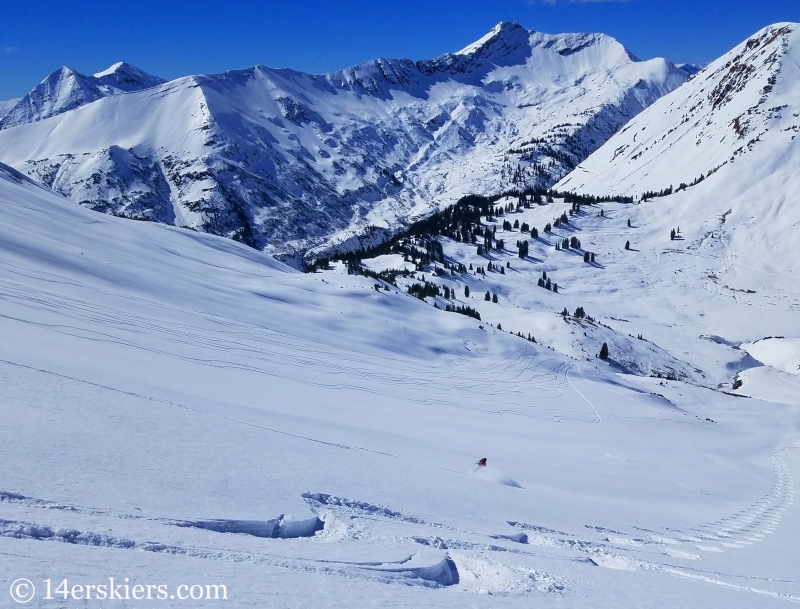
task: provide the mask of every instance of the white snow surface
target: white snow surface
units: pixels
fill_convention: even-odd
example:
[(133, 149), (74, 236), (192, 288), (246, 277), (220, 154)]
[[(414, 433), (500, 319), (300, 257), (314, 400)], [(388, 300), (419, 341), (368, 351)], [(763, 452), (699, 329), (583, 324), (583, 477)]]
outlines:
[(465, 50), (424, 61), (377, 59), (333, 74), (315, 75), (261, 66), (218, 74), (185, 77), (142, 91), (107, 97), (82, 81), (89, 78), (109, 80), (110, 72), (84, 78), (67, 71), (53, 75), (40, 86), (66, 90), (43, 110), (30, 111), (25, 97), (0, 125), (0, 159), (77, 203), (100, 211), (194, 228), (236, 239), (298, 265), (301, 256), (311, 257), (371, 243), (376, 227), (386, 234), (469, 193), (489, 194), (506, 189), (553, 183), (602, 144), (637, 113), (683, 83), (689, 76), (664, 59), (639, 61), (614, 39), (601, 34), (550, 35), (526, 30), (518, 24), (503, 22)]
[(12, 102), (0, 102), (0, 130), (35, 122), (70, 111), (103, 98), (124, 93), (143, 90), (165, 83), (163, 79), (150, 75), (140, 69), (120, 61), (104, 71), (91, 76), (81, 74), (67, 67), (63, 67), (51, 74), (24, 97), (13, 101), (13, 105), (4, 109), (3, 105)]
[[(613, 193), (639, 196), (648, 191), (658, 191), (691, 183), (700, 178), (713, 179), (715, 192), (721, 193), (727, 184), (733, 187), (714, 199), (750, 199), (753, 195), (749, 188), (770, 179), (779, 184), (795, 173), (798, 144), (794, 137), (800, 128), (798, 96), (798, 59), (800, 55), (798, 24), (780, 23), (763, 29), (705, 68), (682, 87), (661, 99), (635, 118), (556, 186), (560, 189), (597, 194)], [(792, 181), (777, 192), (767, 188), (771, 200), (782, 199), (785, 192), (797, 192)], [(730, 194), (734, 187), (742, 192)]]
[(19, 99), (11, 99), (13, 100), (0, 101), (0, 119), (2, 119), (5, 114), (19, 102)]
[[(347, 274), (342, 267), (306, 275), (242, 244), (204, 233), (101, 215), (59, 197), (10, 168), (0, 165), (0, 401), (0, 595), (23, 576), (39, 587), (31, 606), (45, 608), (43, 580), (85, 585), (129, 578), (129, 584), (225, 585), (229, 601), (198, 600), (193, 607), (574, 607), (592, 609), (638, 607), (780, 607), (800, 601), (797, 537), (800, 527), (792, 480), (800, 471), (800, 404), (787, 391), (770, 399), (727, 395), (734, 376), (766, 371), (796, 380), (797, 376), (760, 364), (738, 346), (769, 336), (800, 337), (795, 283), (728, 259), (711, 238), (694, 243), (702, 227), (682, 227), (687, 240), (679, 245), (662, 238), (666, 213), (656, 206), (612, 204), (584, 207), (569, 223), (531, 242), (528, 260), (495, 250), (489, 259), (506, 270), (435, 278), (455, 288), (455, 302), (480, 309), (482, 321), (446, 312), (379, 281)], [(505, 215), (540, 228), (565, 209), (563, 200)], [(470, 245), (441, 239), (448, 259), (477, 267), (489, 262)], [(580, 251), (553, 251), (554, 240), (579, 234), (584, 249), (598, 253), (596, 266), (583, 263)], [(400, 256), (387, 255), (369, 263), (378, 270), (408, 265)], [(557, 311), (583, 306), (596, 321), (563, 319)], [(536, 287), (542, 270), (559, 283), (559, 294)], [(602, 341), (612, 347), (609, 364), (593, 357)], [(189, 606), (176, 598), (149, 602), (163, 608)], [(524, 234), (497, 229), (510, 248)], [(512, 335), (508, 330), (535, 334), (536, 344)], [(499, 295), (498, 304), (482, 300), (486, 290)]]

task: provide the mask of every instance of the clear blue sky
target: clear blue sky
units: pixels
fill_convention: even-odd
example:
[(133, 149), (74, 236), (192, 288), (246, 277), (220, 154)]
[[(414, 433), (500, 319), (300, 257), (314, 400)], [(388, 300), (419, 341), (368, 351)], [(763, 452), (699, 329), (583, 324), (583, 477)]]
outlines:
[(319, 73), (339, 69), (376, 57), (422, 59), (457, 50), (478, 38), (500, 20), (517, 21), (527, 28), (545, 32), (594, 31), (613, 35), (643, 60), (661, 55), (677, 62), (708, 62), (725, 52), (762, 27), (780, 21), (800, 21), (800, 0), (398, 0), (362, 1), (268, 0), (116, 1), (0, 0), (0, 100), (22, 96), (51, 72), (64, 64), (88, 75), (123, 60), (164, 78), (247, 67), (258, 64)]

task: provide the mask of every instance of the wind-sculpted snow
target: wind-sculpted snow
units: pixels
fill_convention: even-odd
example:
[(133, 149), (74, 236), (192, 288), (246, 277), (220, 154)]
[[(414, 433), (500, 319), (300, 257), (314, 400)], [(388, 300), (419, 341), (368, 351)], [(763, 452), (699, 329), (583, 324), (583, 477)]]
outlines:
[(56, 110), (29, 116), (25, 100), (0, 123), (0, 159), (74, 201), (99, 211), (193, 228), (232, 238), (299, 264), (301, 258), (368, 245), (433, 210), (471, 193), (484, 194), (531, 185), (550, 185), (591, 153), (641, 110), (684, 82), (688, 75), (663, 59), (640, 62), (615, 40), (600, 34), (549, 35), (528, 31), (515, 23), (501, 23), (480, 41), (459, 52), (424, 61), (379, 59), (324, 76), (264, 67), (183, 78), (148, 90), (101, 99), (95, 88), (74, 85), (54, 116)]

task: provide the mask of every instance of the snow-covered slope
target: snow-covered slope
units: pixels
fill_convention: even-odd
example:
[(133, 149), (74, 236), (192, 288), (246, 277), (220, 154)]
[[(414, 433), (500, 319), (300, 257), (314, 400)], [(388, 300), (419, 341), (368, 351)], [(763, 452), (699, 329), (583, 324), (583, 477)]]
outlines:
[(19, 102), (19, 99), (11, 99), (13, 100), (0, 101), (0, 119), (2, 119), (5, 114)]
[[(665, 295), (640, 281), (660, 268), (654, 260), (637, 269), (635, 251), (606, 251), (626, 231), (637, 235), (645, 215), (626, 228), (623, 205), (608, 204), (602, 218), (584, 210), (553, 232), (603, 241), (597, 266), (585, 264), (571, 251), (554, 251), (542, 238), (524, 261), (505, 249), (490, 257), (507, 271), (435, 276), (457, 287), (453, 301), (482, 308), (484, 322), (438, 309), (395, 288), (337, 268), (304, 275), (246, 246), (213, 235), (100, 215), (56, 196), (12, 169), (0, 168), (0, 386), (3, 422), (0, 434), (0, 591), (6, 596), (16, 578), (27, 577), (38, 590), (32, 606), (47, 607), (45, 579), (68, 588), (108, 583), (167, 586), (161, 607), (186, 607), (187, 586), (225, 585), (227, 602), (204, 597), (191, 606), (463, 607), (700, 608), (750, 609), (800, 601), (795, 571), (800, 514), (794, 501), (793, 478), (799, 474), (797, 406), (730, 396), (689, 382), (633, 376), (584, 353), (598, 337), (614, 340), (612, 358), (619, 359), (627, 328), (692, 349), (703, 322), (736, 341), (753, 332), (737, 320), (760, 315), (734, 293), (711, 294), (695, 275)], [(677, 361), (653, 342), (630, 338), (631, 350), (646, 365)], [(556, 311), (579, 302), (608, 325), (562, 319)], [(540, 226), (563, 201), (508, 214)], [(474, 246), (441, 239), (450, 258), (478, 263)], [(682, 305), (699, 297), (737, 310), (715, 316)], [(535, 287), (535, 279), (545, 267), (563, 287), (558, 294)], [(703, 339), (709, 356), (737, 357), (730, 346)], [(537, 344), (489, 326), (491, 320), (511, 330), (535, 330)], [(501, 295), (498, 303), (482, 301), (483, 287)], [(785, 313), (791, 306), (780, 298), (773, 310)], [(667, 315), (647, 315), (669, 301)], [(475, 469), (480, 457), (489, 458), (486, 470)], [(751, 296), (768, 307), (770, 294)], [(515, 231), (497, 230), (510, 243)]]
[(51, 74), (24, 97), (18, 100), (4, 112), (2, 104), (9, 102), (0, 102), (0, 130), (6, 129), (38, 121), (67, 112), (106, 97), (125, 92), (139, 91), (165, 83), (163, 79), (148, 74), (133, 66), (120, 62), (103, 71), (92, 76), (86, 76), (64, 66)]
[(635, 196), (672, 188), (677, 193), (641, 204), (658, 210), (659, 222), (651, 228), (667, 239), (672, 228), (683, 227), (689, 247), (705, 249), (714, 243), (729, 262), (759, 267), (794, 277), (798, 269), (795, 253), (800, 244), (796, 228), (800, 220), (800, 148), (800, 29), (797, 24), (778, 24), (762, 30), (712, 64), (685, 85), (650, 107), (558, 184), (559, 188), (581, 192), (630, 194)]
[(730, 165), (715, 181), (722, 183), (734, 176), (749, 175), (742, 183), (759, 183), (761, 179), (784, 169), (794, 172), (796, 168), (793, 158), (798, 144), (794, 136), (800, 128), (800, 110), (797, 60), (800, 56), (800, 35), (797, 24), (778, 24), (762, 30), (708, 66), (683, 87), (664, 97), (633, 120), (558, 185), (562, 189), (603, 193), (613, 192), (636, 195), (680, 186), (708, 176), (724, 165)]
[(342, 243), (354, 246), (353, 237), (371, 225), (391, 230), (467, 193), (490, 193), (505, 188), (552, 183), (594, 150), (638, 112), (685, 81), (688, 75), (665, 60), (638, 61), (618, 41), (601, 34), (550, 35), (529, 31), (514, 23), (500, 23), (483, 38), (459, 52), (424, 61), (379, 59), (335, 73), (317, 76), (263, 67), (179, 79), (147, 91), (111, 97), (50, 119), (0, 131), (0, 159), (87, 207), (127, 216), (192, 227), (239, 240), (289, 259), (311, 248), (331, 249)]

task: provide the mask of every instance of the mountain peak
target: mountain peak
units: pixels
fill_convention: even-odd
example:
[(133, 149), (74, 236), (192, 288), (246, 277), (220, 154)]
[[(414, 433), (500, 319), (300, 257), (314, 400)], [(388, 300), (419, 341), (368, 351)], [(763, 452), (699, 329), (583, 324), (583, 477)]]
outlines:
[[(796, 119), (800, 112), (797, 102), (800, 78), (800, 35), (793, 24), (785, 23), (763, 28), (721, 57), (709, 64), (688, 83), (664, 97), (631, 121), (619, 132), (555, 187), (560, 189), (599, 194), (635, 194), (669, 191), (671, 184), (685, 190), (722, 170), (714, 179), (720, 185), (726, 172), (729, 179), (736, 180), (747, 171), (755, 175), (748, 184), (761, 183), (785, 164), (796, 163)], [(691, 74), (692, 65), (683, 64), (678, 68)]]
[(455, 55), (472, 55), (485, 48), (491, 46), (500, 41), (511, 40), (521, 36), (528, 39), (530, 32), (518, 23), (509, 21), (501, 21), (482, 37), (466, 47), (455, 53)]
[(150, 74), (130, 64), (123, 62), (117, 62), (104, 71), (96, 73), (93, 76), (100, 84), (117, 88), (123, 91), (127, 92), (140, 90), (163, 84), (165, 80)]
[(123, 62), (117, 62), (112, 65), (104, 71), (98, 72), (93, 75), (96, 78), (100, 78), (117, 72), (121, 70), (126, 70), (126, 68), (131, 68), (130, 64)]
[(0, 116), (0, 130), (32, 122), (36, 122), (74, 109), (112, 95), (143, 90), (165, 83), (162, 79), (124, 62), (118, 62), (102, 72), (89, 76), (84, 75), (66, 66), (60, 68), (53, 72), (23, 98), (17, 101), (13, 107), (1, 106), (5, 111)]

